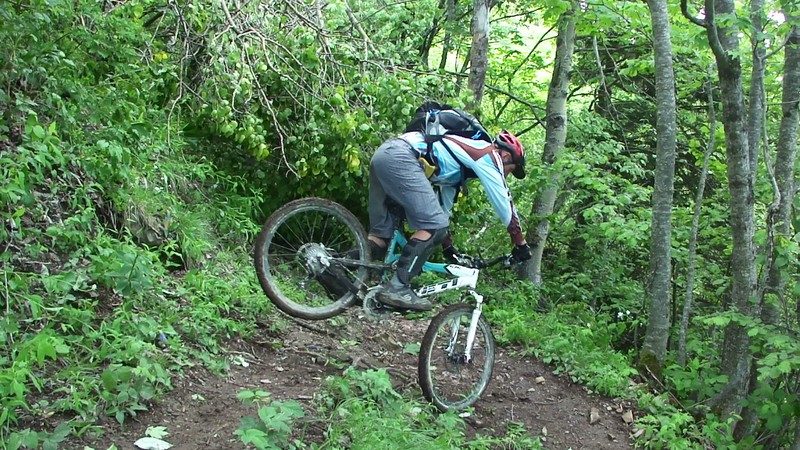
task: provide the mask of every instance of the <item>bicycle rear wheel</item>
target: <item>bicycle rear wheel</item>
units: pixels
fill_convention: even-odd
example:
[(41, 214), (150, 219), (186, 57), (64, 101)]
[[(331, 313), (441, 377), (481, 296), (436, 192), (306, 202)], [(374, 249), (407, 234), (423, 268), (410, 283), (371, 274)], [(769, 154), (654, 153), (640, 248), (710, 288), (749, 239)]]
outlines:
[(259, 281), (268, 298), (282, 311), (294, 317), (316, 320), (332, 317), (342, 312), (356, 301), (354, 290), (363, 286), (368, 276), (367, 269), (358, 265), (358, 261), (366, 262), (368, 249), (365, 231), (356, 217), (341, 205), (330, 200), (318, 198), (303, 198), (286, 204), (269, 217), (255, 242), (255, 266)]
[(474, 307), (467, 304), (456, 304), (446, 308), (433, 318), (426, 332), (421, 345), (418, 369), (420, 386), (426, 399), (433, 403), (442, 411), (463, 409), (472, 405), (485, 391), (491, 378), (495, 356), (495, 341), (488, 322), (482, 314), (479, 318), (470, 361), (466, 361), (465, 348)]

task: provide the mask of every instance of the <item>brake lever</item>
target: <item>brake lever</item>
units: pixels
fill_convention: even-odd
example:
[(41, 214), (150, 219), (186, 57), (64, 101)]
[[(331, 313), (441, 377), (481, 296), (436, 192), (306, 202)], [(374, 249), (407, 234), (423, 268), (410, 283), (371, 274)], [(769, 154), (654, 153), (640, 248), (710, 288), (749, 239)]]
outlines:
[(475, 261), (476, 259), (468, 255), (464, 255), (460, 254), (455, 257), (457, 263), (466, 267), (474, 267)]
[(487, 266), (484, 260), (478, 257), (474, 257), (476, 258), (472, 258), (471, 265), (470, 267), (477, 269), (482, 269), (486, 267)]

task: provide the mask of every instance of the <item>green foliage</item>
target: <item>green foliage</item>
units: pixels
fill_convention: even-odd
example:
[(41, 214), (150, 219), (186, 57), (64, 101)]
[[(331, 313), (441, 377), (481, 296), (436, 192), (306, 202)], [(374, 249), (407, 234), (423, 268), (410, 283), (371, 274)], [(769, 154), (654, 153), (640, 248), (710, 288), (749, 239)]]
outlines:
[(727, 381), (727, 377), (719, 374), (717, 366), (712, 363), (713, 359), (705, 356), (693, 358), (683, 367), (676, 365), (668, 365), (665, 370), (665, 378), (670, 382), (679, 398), (691, 398), (696, 402), (702, 402), (711, 397), (722, 388)]
[[(392, 20), (401, 20), (427, 28), (427, 21), (416, 22), (414, 17), (433, 17), (420, 8), (388, 7), (375, 10), (371, 4), (333, 2), (318, 11), (311, 5), (298, 5), (298, 9), (289, 10), (270, 5), (245, 5), (232, 16), (218, 3), (204, 1), (179, 11), (167, 11), (158, 23), (173, 40), (176, 36), (184, 43), (180, 53), (154, 51), (148, 65), (153, 69), (170, 66), (179, 89), (171, 92), (173, 101), (192, 112), (189, 118), (191, 134), (217, 141), (222, 154), (248, 154), (261, 162), (242, 167), (275, 195), (273, 207), (293, 197), (323, 192), (347, 202), (365, 179), (365, 166), (373, 150), (385, 137), (400, 130), (416, 107), (419, 98), (449, 98), (455, 85), (445, 77), (418, 74), (405, 68), (414, 44), (414, 28), (389, 26)], [(352, 33), (321, 33), (305, 17), (318, 17), (319, 23), (335, 29), (351, 26), (350, 14), (370, 16), (362, 25), (369, 28), (369, 35), (383, 40), (380, 47), (352, 38)], [(386, 70), (364, 70), (370, 63), (365, 57), (386, 59)], [(279, 177), (265, 176), (265, 167), (279, 166)], [(183, 92), (190, 89), (197, 95), (184, 97)], [(405, 35), (401, 40), (391, 36), (398, 33)], [(238, 33), (240, 27), (251, 32)], [(194, 48), (201, 40), (202, 49)]]
[(150, 290), (153, 286), (153, 279), (155, 275), (153, 271), (153, 262), (149, 259), (149, 255), (130, 245), (125, 245), (115, 241), (103, 242), (101, 239), (97, 249), (96, 255), (92, 256), (92, 262), (89, 268), (92, 277), (107, 287), (116, 291), (125, 296), (129, 296), (135, 293)]
[(73, 427), (68, 423), (62, 423), (56, 427), (53, 432), (35, 431), (27, 429), (9, 434), (8, 440), (4, 446), (4, 450), (16, 450), (22, 448), (26, 448), (30, 449), (39, 448), (43, 450), (55, 450), (59, 448), (59, 444), (63, 442), (73, 431)]
[[(0, 324), (0, 440), (14, 446), (51, 448), (74, 430), (63, 425), (52, 431), (19, 428), (61, 412), (90, 423), (99, 415), (111, 415), (121, 422), (139, 413), (171, 386), (171, 371), (195, 356), (217, 368), (223, 365), (213, 355), (222, 337), (251, 332), (255, 319), (263, 316), (265, 305), (253, 277), (240, 277), (241, 272), (251, 273), (249, 256), (237, 250), (250, 241), (259, 227), (251, 219), (261, 205), (261, 193), (245, 184), (240, 176), (222, 173), (210, 161), (182, 150), (190, 147), (174, 130), (163, 101), (174, 93), (169, 86), (170, 71), (156, 73), (141, 64), (143, 43), (154, 43), (152, 34), (144, 30), (141, 15), (146, 2), (131, 2), (106, 13), (94, 2), (29, 2), (0, 4), (0, 49), (6, 56), (0, 76), (0, 197), (4, 205), (0, 230), (3, 313)], [(204, 268), (203, 279), (217, 286), (209, 292), (169, 274), (184, 267)], [(196, 320), (203, 326), (203, 333), (176, 326)], [(197, 301), (198, 308), (179, 307)]]
[(326, 418), (329, 428), (325, 442), (311, 448), (328, 449), (369, 449), (374, 448), (397, 449), (417, 448), (436, 449), (486, 449), (490, 448), (529, 449), (542, 448), (540, 442), (527, 436), (524, 429), (511, 423), (505, 435), (494, 438), (477, 436), (469, 440), (465, 434), (465, 425), (462, 419), (453, 412), (439, 414), (430, 406), (406, 399), (394, 390), (385, 370), (358, 371), (347, 369), (342, 377), (328, 377), (325, 390), (320, 399), (322, 413)]
[(169, 375), (159, 363), (152, 361), (146, 357), (139, 359), (135, 367), (125, 366), (117, 364), (111, 364), (101, 375), (103, 390), (99, 395), (107, 404), (105, 408), (107, 413), (114, 416), (119, 423), (123, 423), (126, 417), (135, 417), (137, 412), (147, 410), (146, 403), (154, 398), (158, 391), (164, 387), (171, 387)]
[(304, 411), (298, 403), (291, 401), (286, 402), (272, 401), (269, 392), (245, 390), (236, 395), (243, 403), (256, 405), (258, 412), (258, 418), (250, 417), (241, 418), (241, 426), (234, 432), (245, 445), (251, 445), (260, 450), (274, 450), (306, 448), (304, 444), (297, 441), (290, 443), (289, 439), (292, 433), (295, 422), (304, 417)]
[[(650, 215), (646, 207), (649, 203), (649, 189), (642, 186), (647, 180), (646, 162), (642, 156), (627, 154), (608, 132), (609, 122), (592, 115), (578, 114), (570, 118), (572, 126), (567, 149), (553, 170), (560, 174), (564, 200), (560, 210), (548, 218), (554, 230), (548, 239), (548, 254), (543, 261), (549, 282), (544, 287), (542, 300), (552, 305), (577, 301), (585, 303), (598, 310), (615, 315), (620, 311), (630, 311), (637, 317), (643, 308), (644, 267), (648, 264), (648, 251), (650, 227)], [(549, 172), (538, 175), (534, 173), (536, 183), (544, 183), (549, 177)]]
[(533, 355), (556, 368), (556, 373), (566, 373), (575, 381), (588, 385), (594, 390), (610, 396), (625, 395), (630, 377), (637, 373), (626, 356), (613, 350), (612, 343), (626, 330), (623, 324), (613, 322), (610, 318), (597, 315), (584, 305), (575, 304), (561, 305), (548, 314), (540, 314), (533, 312), (523, 291), (518, 289), (501, 293), (501, 302), (496, 301), (488, 313), (491, 320), (502, 329), (497, 341), (521, 344), (525, 347), (525, 353)]
[(695, 449), (699, 450), (709, 448), (734, 450), (741, 448), (755, 448), (751, 438), (746, 442), (734, 443), (730, 434), (731, 426), (735, 419), (731, 418), (727, 422), (721, 421), (712, 414), (705, 414), (701, 420), (678, 408), (668, 401), (666, 397), (645, 393), (639, 393), (639, 406), (646, 413), (637, 422), (637, 426), (644, 430), (644, 438), (640, 447), (650, 449)]

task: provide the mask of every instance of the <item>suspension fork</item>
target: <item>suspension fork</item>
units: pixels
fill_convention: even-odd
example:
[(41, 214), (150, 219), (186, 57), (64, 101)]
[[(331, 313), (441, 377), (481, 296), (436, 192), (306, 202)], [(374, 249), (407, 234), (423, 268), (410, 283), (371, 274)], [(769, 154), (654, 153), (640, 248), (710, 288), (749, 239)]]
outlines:
[(473, 296), (476, 301), (475, 307), (473, 310), (471, 318), (470, 325), (467, 336), (467, 340), (465, 348), (465, 359), (467, 363), (471, 361), (473, 344), (474, 344), (475, 338), (477, 331), (478, 322), (482, 313), (483, 296), (473, 290), (469, 290), (468, 294)]
[[(464, 350), (463, 360), (464, 364), (470, 362), (472, 357), (472, 349), (477, 332), (478, 322), (482, 313), (483, 299), (485, 297), (470, 289), (467, 293), (475, 298), (476, 302), (472, 314), (467, 335), (467, 339)], [(456, 348), (457, 338), (461, 325), (460, 321), (454, 323), (452, 328), (449, 343), (446, 352), (450, 355), (452, 355)]]

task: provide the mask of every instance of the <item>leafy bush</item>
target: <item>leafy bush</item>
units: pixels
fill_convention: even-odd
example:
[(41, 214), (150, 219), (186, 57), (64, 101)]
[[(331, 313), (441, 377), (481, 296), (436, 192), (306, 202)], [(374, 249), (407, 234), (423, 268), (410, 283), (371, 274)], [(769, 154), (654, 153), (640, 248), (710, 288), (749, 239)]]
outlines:
[(348, 368), (342, 377), (331, 377), (326, 380), (326, 387), (319, 400), (322, 416), (326, 419), (328, 429), (325, 441), (319, 448), (342, 449), (370, 449), (374, 448), (391, 449), (423, 448), (430, 449), (456, 449), (519, 448), (534, 449), (541, 448), (541, 444), (527, 436), (524, 431), (511, 425), (506, 435), (494, 438), (478, 436), (471, 439), (465, 435), (465, 423), (455, 412), (439, 413), (430, 405), (406, 399), (394, 390), (385, 370), (358, 371)]
[(245, 390), (236, 395), (243, 403), (255, 405), (258, 411), (258, 418), (248, 417), (241, 418), (241, 425), (235, 432), (244, 444), (251, 445), (260, 450), (276, 450), (305, 448), (305, 445), (297, 441), (290, 443), (290, 438), (296, 421), (304, 417), (304, 411), (298, 403), (292, 401), (286, 402), (271, 401), (269, 392), (257, 390)]
[(572, 303), (558, 306), (550, 313), (535, 313), (529, 299), (535, 298), (535, 294), (526, 294), (525, 288), (503, 291), (500, 298), (488, 312), (490, 318), (501, 330), (497, 340), (502, 343), (513, 343), (522, 345), (527, 353), (535, 356), (547, 364), (555, 366), (555, 373), (567, 373), (574, 381), (582, 383), (605, 395), (620, 396), (625, 395), (631, 376), (637, 374), (627, 357), (613, 349), (612, 344), (624, 330), (624, 325), (613, 323), (610, 318), (595, 314), (585, 305)]

